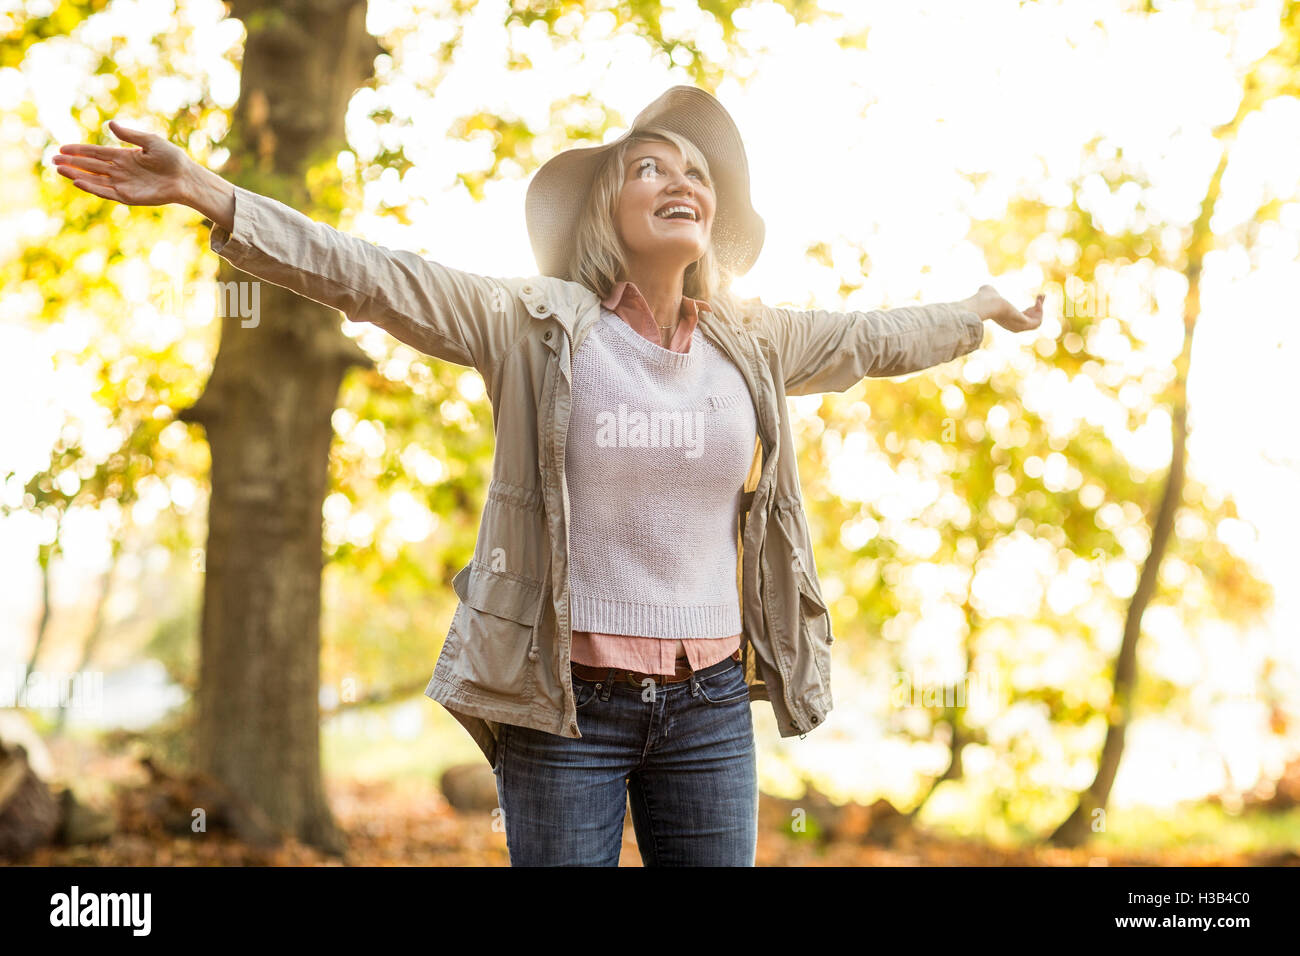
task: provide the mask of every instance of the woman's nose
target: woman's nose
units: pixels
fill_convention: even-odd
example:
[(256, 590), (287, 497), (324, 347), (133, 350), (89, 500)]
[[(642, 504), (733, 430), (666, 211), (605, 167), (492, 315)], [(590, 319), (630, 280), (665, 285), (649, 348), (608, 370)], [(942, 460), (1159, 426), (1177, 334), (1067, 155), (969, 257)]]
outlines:
[(669, 193), (674, 196), (680, 198), (689, 198), (693, 197), (693, 190), (689, 181), (683, 177), (677, 177), (667, 188)]
[(691, 182), (684, 171), (678, 171), (670, 172), (669, 190), (676, 190), (684, 186), (688, 192), (692, 189)]

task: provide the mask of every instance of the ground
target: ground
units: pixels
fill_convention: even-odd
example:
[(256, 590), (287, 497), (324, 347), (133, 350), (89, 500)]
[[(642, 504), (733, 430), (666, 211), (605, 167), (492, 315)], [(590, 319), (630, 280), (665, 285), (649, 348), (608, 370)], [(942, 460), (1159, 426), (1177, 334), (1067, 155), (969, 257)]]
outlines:
[[(321, 865), (508, 866), (505, 836), (490, 813), (460, 813), (449, 807), (434, 788), (419, 792), (386, 784), (335, 782), (327, 787), (338, 822), (349, 837), (350, 849), (342, 861), (293, 842), (272, 850), (257, 850), (220, 833), (167, 835), (144, 812), (119, 812), (120, 832), (107, 842), (92, 846), (43, 848), (23, 862), (32, 865)], [(1300, 857), (1188, 850), (1183, 852), (1121, 853), (1115, 851), (1001, 848), (985, 844), (908, 833), (891, 847), (843, 843), (823, 846), (778, 830), (779, 821), (761, 817), (757, 864), (761, 866), (963, 866), (1214, 865), (1235, 866), (1300, 861)], [(641, 866), (629, 818), (626, 825), (620, 866)]]

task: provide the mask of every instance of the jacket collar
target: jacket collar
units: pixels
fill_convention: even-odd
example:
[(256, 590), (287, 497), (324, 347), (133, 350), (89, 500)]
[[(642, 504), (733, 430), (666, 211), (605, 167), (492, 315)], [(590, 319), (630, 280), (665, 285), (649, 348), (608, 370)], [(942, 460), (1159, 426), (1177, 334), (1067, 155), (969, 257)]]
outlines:
[[(548, 276), (535, 276), (524, 280), (512, 280), (517, 292), (531, 315), (538, 320), (553, 320), (559, 322), (575, 345), (590, 322), (599, 317), (599, 310), (604, 304), (595, 293), (579, 283)], [(720, 345), (719, 334), (730, 332), (728, 326), (717, 317), (711, 308), (701, 300), (695, 300), (701, 304), (698, 310), (698, 326), (703, 333), (713, 329), (712, 340)], [(727, 352), (734, 359), (750, 351), (742, 348), (734, 334), (726, 334), (728, 345)], [(627, 283), (618, 283), (607, 302), (621, 296)]]
[(595, 294), (579, 283), (548, 276), (536, 276), (519, 282), (517, 292), (532, 317), (541, 320), (559, 322), (571, 339), (576, 330), (580, 316), (594, 308), (598, 309), (599, 301)]

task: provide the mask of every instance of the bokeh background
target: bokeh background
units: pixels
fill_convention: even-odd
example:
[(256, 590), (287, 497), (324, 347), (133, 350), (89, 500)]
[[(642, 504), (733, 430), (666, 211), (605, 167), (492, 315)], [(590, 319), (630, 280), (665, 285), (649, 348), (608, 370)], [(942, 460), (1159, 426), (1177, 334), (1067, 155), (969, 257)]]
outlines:
[[(691, 82), (718, 95), (742, 130), (767, 239), (759, 262), (734, 288), (770, 304), (850, 310), (963, 299), (987, 281), (1022, 309), (1046, 292), (1043, 326), (1015, 335), (990, 324), (982, 349), (934, 370), (790, 400), (818, 566), (835, 632), (832, 719), (806, 738), (779, 738), (767, 703), (754, 704), (764, 805), (759, 862), (1295, 862), (1300, 845), (1300, 667), (1295, 542), (1300, 536), (1300, 347), (1294, 291), (1300, 284), (1300, 11), (1295, 2), (936, 2), (484, 3), (0, 0), (0, 732), (14, 784), (0, 801), (0, 846), (41, 862), (361, 861), (505, 864), (505, 843), (486, 762), (462, 728), (423, 693), (456, 602), (449, 580), (471, 557), (494, 441), (482, 379), (305, 300), (267, 299), (257, 330), (219, 315), (214, 281), (236, 277), (208, 248), (209, 223), (186, 206), (126, 207), (78, 190), (49, 163), (61, 143), (117, 144), (107, 120), (160, 133), (223, 176), (368, 240), (488, 276), (534, 275), (523, 212), (529, 175), (559, 149), (614, 139), (668, 85)], [(284, 446), (277, 453), (325, 475), (320, 621), (287, 620), (305, 674), (318, 654), (318, 741), (297, 742), (292, 774), (246, 789), (260, 756), (215, 765), (199, 702), (207, 530), (217, 523), (208, 428), (233, 392), (212, 387), (215, 358), (253, 384), (273, 366), (247, 352), (278, 359), (280, 376), (328, 383), (329, 456)], [(244, 397), (224, 440), (259, 448), (275, 408)], [(272, 454), (266, 465), (286, 510), (295, 491)], [(347, 362), (331, 373), (311, 363), (323, 341)], [(290, 679), (246, 664), (264, 690)], [(274, 530), (244, 544), (278, 551)], [(623, 863), (639, 862), (629, 831)]]

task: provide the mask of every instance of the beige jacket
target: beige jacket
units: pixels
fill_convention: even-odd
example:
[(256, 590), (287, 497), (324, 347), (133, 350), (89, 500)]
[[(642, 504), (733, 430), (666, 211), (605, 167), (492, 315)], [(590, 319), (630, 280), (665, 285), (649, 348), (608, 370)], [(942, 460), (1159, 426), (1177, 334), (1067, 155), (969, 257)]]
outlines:
[[(571, 638), (567, 552), (569, 505), (563, 474), (570, 401), (570, 360), (600, 315), (598, 296), (580, 284), (550, 277), (492, 278), (453, 269), (408, 251), (386, 249), (312, 220), (277, 201), (237, 186), (233, 232), (213, 226), (209, 247), (239, 269), (341, 311), (351, 321), (373, 323), (423, 353), (480, 371), (490, 399), (497, 437), (493, 468), (473, 558), (451, 581), (459, 602), (425, 694), (442, 704), (468, 731), (494, 767), (499, 724), (515, 724), (573, 738), (580, 737), (569, 667)], [(770, 701), (781, 737), (805, 734), (823, 723), (832, 708), (830, 673), (832, 629), (820, 588), (802, 502), (785, 396), (845, 390), (866, 376), (889, 376), (921, 370), (968, 353), (982, 343), (983, 324), (977, 313), (952, 303), (852, 313), (774, 308), (749, 299), (739, 329), (723, 316), (702, 311), (698, 326), (742, 371), (754, 401), (759, 435), (740, 518), (738, 584), (742, 613), (742, 654), (751, 700)]]

